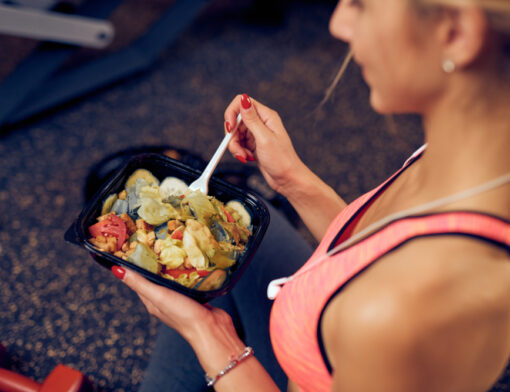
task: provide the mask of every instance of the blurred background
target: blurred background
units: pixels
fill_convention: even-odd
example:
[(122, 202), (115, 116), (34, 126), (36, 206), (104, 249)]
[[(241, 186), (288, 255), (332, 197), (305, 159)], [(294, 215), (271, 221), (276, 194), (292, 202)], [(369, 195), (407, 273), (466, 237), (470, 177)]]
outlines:
[[(88, 375), (96, 391), (137, 391), (151, 352), (159, 321), (148, 315), (138, 298), (80, 248), (64, 242), (64, 234), (98, 186), (130, 154), (148, 150), (169, 153), (199, 168), (210, 158), (223, 137), (223, 111), (236, 94), (245, 92), (279, 112), (301, 158), (348, 202), (377, 185), (396, 170), (422, 142), (421, 123), (413, 116), (383, 117), (370, 110), (367, 89), (355, 64), (351, 64), (329, 101), (318, 107), (340, 66), (348, 48), (328, 34), (328, 21), (337, 1), (177, 0), (74, 1), (63, 4), (40, 0), (38, 8), (69, 15), (82, 15), (108, 22), (115, 32), (113, 40), (101, 48), (78, 44), (49, 42), (6, 33), (0, 35), (0, 341), (7, 349), (10, 369), (41, 383), (57, 364), (64, 364)], [(216, 175), (257, 192), (283, 211), (310, 244), (313, 240), (286, 201), (266, 187), (252, 162), (244, 166), (226, 153)], [(105, 33), (94, 38), (106, 40)], [(2, 5), (12, 8), (14, 1)]]

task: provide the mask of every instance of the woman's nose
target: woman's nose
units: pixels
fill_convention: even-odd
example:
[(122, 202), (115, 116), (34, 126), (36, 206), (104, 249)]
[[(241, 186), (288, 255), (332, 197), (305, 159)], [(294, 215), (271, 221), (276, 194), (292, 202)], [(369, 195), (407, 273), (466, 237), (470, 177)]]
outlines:
[(335, 9), (330, 19), (329, 25), (329, 29), (332, 36), (348, 43), (351, 41), (353, 33), (353, 24), (355, 16), (356, 11), (354, 7), (349, 5), (349, 0), (340, 0)]

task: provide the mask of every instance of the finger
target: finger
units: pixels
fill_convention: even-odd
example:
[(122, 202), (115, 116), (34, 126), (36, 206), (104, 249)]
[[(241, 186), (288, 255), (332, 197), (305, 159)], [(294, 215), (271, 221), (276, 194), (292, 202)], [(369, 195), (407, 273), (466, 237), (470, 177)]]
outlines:
[[(175, 326), (171, 323), (167, 323), (169, 319), (165, 316), (165, 310), (159, 307), (158, 304), (153, 303), (151, 300), (138, 293), (136, 293), (146, 308), (149, 314), (154, 316), (166, 323), (170, 326)], [(216, 308), (207, 303), (203, 304), (197, 304), (209, 311), (214, 312), (219, 308)]]
[(151, 301), (156, 306), (169, 300), (182, 301), (181, 297), (191, 301), (191, 299), (182, 296), (171, 290), (151, 282), (139, 274), (132, 270), (113, 265), (112, 271), (116, 277), (120, 279), (129, 287), (138, 294)]
[(231, 153), (234, 157), (241, 156), (239, 157), (253, 156), (254, 143), (249, 144), (247, 143), (248, 139), (249, 132), (242, 123), (237, 132), (235, 133), (230, 142), (228, 148)]
[(177, 307), (184, 306), (196, 306), (197, 303), (192, 299), (182, 294), (151, 282), (139, 274), (132, 270), (117, 266), (113, 266), (112, 269), (113, 274), (134, 291), (144, 300), (141, 301), (148, 301), (154, 308), (161, 309), (166, 303), (171, 302)]
[(245, 151), (246, 147), (243, 143), (244, 137), (243, 135), (247, 132), (247, 128), (241, 119), (236, 131), (235, 127), (237, 123), (240, 112), (240, 101), (241, 95), (237, 95), (234, 99), (229, 105), (225, 111), (225, 132), (235, 132), (228, 146), (229, 150), (234, 157), (240, 157), (242, 158), (248, 155), (253, 155)]
[(241, 95), (237, 95), (226, 108), (224, 114), (224, 118), (225, 124), (229, 124), (232, 129), (236, 123), (236, 119), (241, 110), (241, 105), (240, 103)]
[(255, 160), (256, 148), (256, 142), (254, 137), (252, 133), (248, 131), (244, 132), (239, 135), (239, 143), (241, 147), (242, 145), (242, 151), (240, 150), (241, 153), (244, 153), (243, 157), (247, 159), (246, 160), (250, 161), (254, 161)]
[(245, 148), (247, 151), (255, 153), (256, 151), (256, 142), (254, 137), (253, 134), (249, 133), (246, 133), (243, 142), (243, 146), (244, 144)]
[(256, 161), (256, 146), (254, 137), (250, 134), (248, 134), (245, 141), (246, 148), (245, 151), (247, 154), (246, 159), (249, 161)]
[(139, 298), (145, 307), (149, 314), (155, 314), (152, 312), (154, 312), (156, 308), (152, 302), (149, 299), (138, 293), (136, 293)]
[(138, 296), (144, 305), (146, 309), (149, 314), (154, 316), (161, 320), (163, 319), (163, 313), (161, 309), (157, 306), (149, 299), (138, 293), (137, 294)]
[(265, 111), (270, 110), (261, 104), (260, 104), (246, 94), (243, 94), (240, 99), (241, 103), (241, 112), (242, 120), (244, 124), (253, 135), (254, 139), (257, 141), (262, 141), (272, 136), (273, 132), (268, 128), (263, 120), (260, 116), (257, 109), (258, 105), (262, 109), (263, 107)]
[(258, 108), (269, 118), (270, 114), (275, 115), (272, 110), (266, 107), (250, 97), (246, 94), (242, 94), (237, 96), (226, 109), (225, 113), (226, 125), (227, 129), (231, 130), (230, 122), (240, 112), (242, 117), (242, 121), (236, 133), (229, 144), (229, 150), (235, 158), (244, 163), (255, 160), (255, 150), (257, 138), (261, 143), (269, 139), (272, 135), (272, 131), (264, 124), (268, 119), (264, 120), (259, 115)]
[(257, 101), (253, 98), (244, 93), (236, 96), (232, 102), (228, 105), (224, 115), (225, 121), (229, 123), (231, 129), (234, 129), (238, 114), (241, 113), (242, 119), (242, 123), (240, 127), (244, 124), (250, 131), (254, 131), (251, 126), (256, 126), (255, 131), (263, 132), (267, 133), (272, 131), (264, 124), (272, 116), (278, 115), (271, 109)]

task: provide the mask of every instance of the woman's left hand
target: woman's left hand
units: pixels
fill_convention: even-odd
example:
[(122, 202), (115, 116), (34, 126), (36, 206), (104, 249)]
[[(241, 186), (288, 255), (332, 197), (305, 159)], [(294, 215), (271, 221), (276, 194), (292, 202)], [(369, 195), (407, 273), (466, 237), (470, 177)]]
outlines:
[[(191, 338), (195, 333), (199, 323), (198, 320), (205, 322), (211, 322), (214, 317), (214, 313), (213, 308), (208, 305), (203, 305), (177, 292), (151, 282), (132, 270), (116, 266), (111, 268), (115, 276), (119, 278), (128, 286), (137, 293), (150, 314), (154, 315), (164, 323), (178, 332), (187, 340)], [(214, 311), (222, 311), (218, 309)]]
[[(245, 345), (238, 336), (230, 316), (224, 310), (207, 305), (203, 305), (177, 292), (152, 283), (134, 271), (117, 266), (112, 266), (112, 273), (138, 294), (150, 313), (175, 330), (191, 345), (202, 367), (207, 374), (214, 375), (218, 374), (232, 358), (237, 356), (244, 351)], [(252, 357), (245, 361), (235, 372), (229, 373), (229, 377), (221, 378), (217, 385), (217, 390), (278, 391), (277, 387), (269, 375), (257, 360)]]

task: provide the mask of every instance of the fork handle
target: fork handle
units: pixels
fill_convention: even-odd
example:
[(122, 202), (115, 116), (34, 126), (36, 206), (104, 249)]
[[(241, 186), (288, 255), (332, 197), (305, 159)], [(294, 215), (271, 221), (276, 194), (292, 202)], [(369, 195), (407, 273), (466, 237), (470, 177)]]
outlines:
[(209, 162), (204, 171), (200, 177), (209, 179), (214, 171), (219, 162), (220, 159), (224, 153), (227, 148), (230, 141), (232, 137), (236, 131), (242, 119), (240, 112), (237, 117), (235, 126), (230, 132), (226, 134), (220, 145)]

